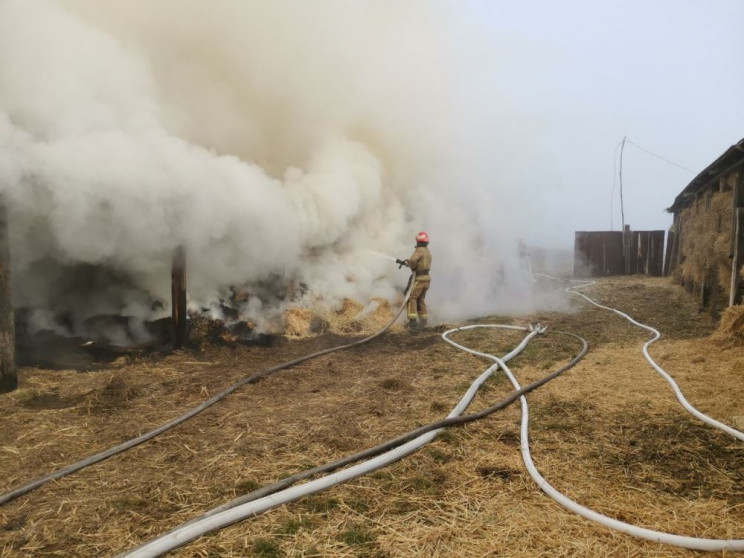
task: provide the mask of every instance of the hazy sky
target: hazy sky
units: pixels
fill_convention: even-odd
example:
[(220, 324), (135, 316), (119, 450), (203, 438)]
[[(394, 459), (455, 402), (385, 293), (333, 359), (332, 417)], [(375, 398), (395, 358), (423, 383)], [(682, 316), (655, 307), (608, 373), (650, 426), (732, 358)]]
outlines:
[[(594, 2), (575, 0), (533, 0), (514, 2), (484, 0), (467, 4), (472, 10), (464, 19), (461, 40), (482, 40), (495, 55), (490, 77), (500, 97), (493, 100), (494, 117), (508, 133), (509, 138), (500, 137), (499, 149), (506, 150), (507, 158), (494, 154), (494, 160), (509, 168), (504, 173), (523, 194), (519, 204), (534, 205), (534, 216), (542, 226), (524, 235), (531, 243), (573, 245), (573, 230), (607, 230), (610, 226), (610, 206), (615, 148), (625, 135), (632, 141), (687, 168), (700, 171), (744, 135), (744, 0), (605, 0)], [(624, 191), (626, 220), (634, 229), (667, 228), (672, 220), (664, 210), (695, 175), (677, 168), (627, 144), (624, 156)], [(619, 197), (616, 188), (613, 219), (615, 229), (620, 227)]]

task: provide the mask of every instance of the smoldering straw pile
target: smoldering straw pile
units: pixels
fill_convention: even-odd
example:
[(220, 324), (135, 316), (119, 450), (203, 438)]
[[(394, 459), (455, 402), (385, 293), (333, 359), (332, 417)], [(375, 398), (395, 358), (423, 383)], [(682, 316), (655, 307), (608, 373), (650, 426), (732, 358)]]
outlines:
[[(279, 281), (306, 285), (301, 304), (336, 306), (343, 300), (394, 299), (406, 277), (387, 261), (371, 256), (368, 249), (407, 258), (415, 230), (429, 230), (436, 259), (436, 287), (431, 294), (433, 311), (441, 320), (529, 305), (505, 199), (500, 199), (488, 133), (479, 138), (480, 105), (471, 98), (473, 68), (464, 69), (476, 46), (453, 41), (458, 15), (448, 5), (416, 1), (392, 5), (369, 1), (200, 2), (189, 0), (115, 2), (111, 0), (4, 0), (0, 7), (0, 187), (10, 211), (16, 306), (35, 308), (35, 319), (52, 328), (60, 312), (72, 313), (75, 324), (95, 314), (112, 313), (150, 319), (167, 310), (170, 257), (175, 247), (183, 245), (188, 253), (190, 305), (214, 309), (221, 291), (233, 285), (249, 286)], [(260, 326), (282, 315), (288, 302), (255, 296), (240, 311)], [(103, 284), (91, 283), (80, 297), (58, 287), (69, 273), (82, 267), (117, 279)], [(490, 209), (500, 207), (497, 220)]]

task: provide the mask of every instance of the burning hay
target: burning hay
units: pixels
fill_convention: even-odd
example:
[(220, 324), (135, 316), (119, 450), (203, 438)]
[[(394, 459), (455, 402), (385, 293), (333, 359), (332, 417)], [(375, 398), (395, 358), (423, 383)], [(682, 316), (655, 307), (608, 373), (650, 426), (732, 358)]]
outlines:
[(313, 323), (314, 314), (310, 309), (293, 307), (285, 312), (283, 318), (284, 332), (286, 336), (299, 338), (311, 335), (311, 327)]
[[(284, 334), (289, 337), (300, 338), (322, 333), (345, 334), (371, 334), (381, 329), (390, 322), (397, 308), (393, 308), (388, 300), (374, 297), (366, 307), (358, 301), (347, 298), (343, 300), (340, 307), (335, 310), (316, 308), (311, 309), (295, 307), (288, 309), (284, 314), (283, 318)], [(400, 326), (394, 325), (396, 330)]]
[(209, 346), (216, 345), (234, 347), (239, 344), (248, 345), (257, 345), (266, 346), (271, 345), (274, 336), (269, 333), (258, 333), (254, 322), (242, 320), (229, 323), (219, 319), (214, 319), (206, 315), (194, 313), (190, 314), (189, 346), (196, 348), (201, 352), (205, 352)]
[(744, 306), (739, 305), (730, 307), (725, 310), (721, 317), (720, 323), (718, 328), (711, 337), (712, 340), (723, 347), (739, 347), (744, 346)]

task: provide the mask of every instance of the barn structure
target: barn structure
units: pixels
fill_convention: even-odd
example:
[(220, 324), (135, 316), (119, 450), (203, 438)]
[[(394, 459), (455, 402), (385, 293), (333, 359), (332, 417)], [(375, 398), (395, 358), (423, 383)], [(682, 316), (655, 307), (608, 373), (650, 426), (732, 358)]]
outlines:
[(744, 138), (727, 150), (693, 179), (675, 199), (673, 204), (666, 210), (674, 215), (667, 241), (665, 272), (690, 290), (699, 295), (701, 305), (717, 315), (726, 307), (741, 304), (744, 287)]

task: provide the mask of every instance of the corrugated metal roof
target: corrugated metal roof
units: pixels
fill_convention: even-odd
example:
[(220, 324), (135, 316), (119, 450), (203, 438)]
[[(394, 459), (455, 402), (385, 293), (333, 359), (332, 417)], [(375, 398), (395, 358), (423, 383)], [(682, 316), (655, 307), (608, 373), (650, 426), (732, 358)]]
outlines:
[(737, 163), (744, 162), (744, 138), (737, 143), (733, 145), (720, 156), (693, 179), (676, 198), (671, 207), (667, 208), (668, 212), (673, 213), (690, 204), (694, 198), (696, 193), (710, 183), (710, 181)]

